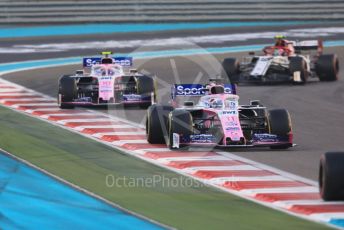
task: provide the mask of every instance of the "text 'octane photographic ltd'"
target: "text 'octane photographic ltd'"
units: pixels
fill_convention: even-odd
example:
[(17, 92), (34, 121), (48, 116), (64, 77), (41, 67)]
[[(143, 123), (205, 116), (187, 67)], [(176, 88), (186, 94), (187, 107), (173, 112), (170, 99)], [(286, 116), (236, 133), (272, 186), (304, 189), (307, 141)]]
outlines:
[(183, 176), (173, 177), (167, 177), (163, 175), (154, 175), (151, 177), (140, 177), (120, 176), (116, 176), (112, 174), (108, 174), (105, 178), (105, 183), (108, 188), (136, 188), (141, 187), (150, 188), (155, 187), (168, 188), (166, 187), (173, 188), (178, 188), (182, 187), (189, 188), (198, 188), (202, 187), (209, 186), (201, 182), (188, 177)]

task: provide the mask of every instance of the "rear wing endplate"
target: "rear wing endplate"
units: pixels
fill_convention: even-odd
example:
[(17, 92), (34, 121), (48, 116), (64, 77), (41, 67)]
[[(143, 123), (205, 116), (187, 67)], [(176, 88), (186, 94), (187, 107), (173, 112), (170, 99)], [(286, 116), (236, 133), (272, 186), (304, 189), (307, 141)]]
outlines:
[(298, 51), (316, 50), (321, 51), (322, 53), (323, 48), (323, 44), (321, 40), (305, 40), (303, 41), (293, 41), (292, 43), (295, 50)]

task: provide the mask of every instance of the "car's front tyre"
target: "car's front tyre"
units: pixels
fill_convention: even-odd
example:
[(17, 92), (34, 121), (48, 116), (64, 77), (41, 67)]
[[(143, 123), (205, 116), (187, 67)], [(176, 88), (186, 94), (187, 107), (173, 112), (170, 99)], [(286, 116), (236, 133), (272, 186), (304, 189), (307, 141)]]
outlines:
[(273, 109), (268, 111), (268, 114), (267, 118), (269, 129), (269, 133), (272, 134), (280, 136), (280, 137), (289, 138), (289, 143), (279, 145), (275, 145), (270, 147), (272, 149), (286, 149), (290, 147), (292, 147), (292, 141), (290, 137), (292, 131), (292, 127), (291, 118), (289, 112), (285, 109)]
[[(297, 56), (295, 57), (291, 57), (290, 59), (289, 66), (290, 74), (291, 74), (293, 78), (293, 82), (296, 84), (304, 84), (307, 82), (309, 73), (308, 72), (307, 68), (307, 64), (305, 60), (301, 57)], [(297, 82), (294, 76), (294, 75), (298, 73), (300, 74), (300, 79), (297, 79)]]
[(73, 109), (74, 107), (74, 105), (70, 103), (76, 98), (77, 94), (77, 88), (76, 79), (68, 75), (63, 75), (59, 80), (58, 99), (58, 103), (60, 108), (63, 109)]
[(146, 126), (146, 133), (147, 141), (151, 144), (164, 144), (167, 142), (164, 140), (168, 138), (168, 130), (167, 125), (169, 113), (173, 110), (173, 106), (166, 106), (154, 104), (155, 105), (150, 106), (147, 111)]
[(344, 182), (343, 178), (344, 172), (344, 152), (328, 152), (323, 154), (320, 161), (319, 174), (319, 184), (320, 194), (322, 198), (326, 201), (344, 200)]
[[(169, 117), (168, 128), (169, 129), (168, 134), (168, 147), (171, 149), (186, 148), (187, 146), (188, 145), (178, 143), (176, 147), (176, 142), (174, 139), (178, 134), (178, 137), (186, 137), (192, 135), (193, 131), (193, 119), (191, 113), (185, 110), (175, 110), (170, 113)], [(178, 141), (179, 142), (180, 138)]]

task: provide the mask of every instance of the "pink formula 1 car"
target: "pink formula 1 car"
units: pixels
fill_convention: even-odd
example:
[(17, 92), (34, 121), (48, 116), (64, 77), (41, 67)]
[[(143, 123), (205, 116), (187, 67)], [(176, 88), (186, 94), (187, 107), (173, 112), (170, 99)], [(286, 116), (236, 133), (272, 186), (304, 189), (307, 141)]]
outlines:
[(83, 58), (83, 70), (76, 71), (75, 75), (64, 75), (59, 79), (58, 98), (58, 102), (61, 109), (70, 109), (76, 106), (80, 106), (117, 105), (134, 104), (145, 109), (155, 103), (156, 96), (155, 81), (153, 77), (140, 73), (133, 69), (126, 71), (125, 67), (131, 67), (133, 61), (131, 57), (110, 57), (111, 52), (102, 52), (103, 57), (95, 57)]
[(257, 101), (253, 101), (248, 105), (239, 105), (239, 97), (236, 93), (235, 85), (229, 84), (219, 84), (217, 80), (210, 80), (210, 83), (205, 85), (195, 84), (178, 84), (173, 86), (172, 91), (172, 105), (165, 106), (156, 104), (149, 107), (147, 116), (146, 125), (147, 141), (152, 144), (161, 144), (165, 143), (172, 149), (176, 149), (193, 145), (200, 146), (243, 147), (270, 147), (274, 149), (285, 149), (293, 146), (292, 139), (292, 132), (290, 115), (286, 109), (278, 109), (268, 110)]

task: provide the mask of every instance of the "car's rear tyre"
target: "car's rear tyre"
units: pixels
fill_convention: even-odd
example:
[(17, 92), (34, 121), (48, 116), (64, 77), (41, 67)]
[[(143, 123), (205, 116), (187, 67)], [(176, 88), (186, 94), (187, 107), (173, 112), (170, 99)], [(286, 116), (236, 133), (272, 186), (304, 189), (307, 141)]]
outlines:
[(153, 104), (155, 105), (150, 106), (147, 111), (146, 126), (146, 133), (147, 141), (152, 144), (163, 144), (167, 142), (165, 141), (168, 137), (168, 130), (167, 125), (169, 113), (173, 110), (173, 106), (165, 106), (159, 105)]
[[(277, 135), (281, 137), (290, 138), (290, 136), (292, 129), (291, 119), (290, 115), (288, 111), (284, 109), (274, 109), (268, 111), (268, 115), (267, 119), (269, 128), (269, 133)], [(292, 146), (292, 140), (289, 139), (290, 142), (285, 144), (272, 146), (269, 148), (274, 149), (286, 149)]]
[(316, 63), (315, 68), (316, 73), (319, 78), (320, 81), (334, 81), (338, 80), (339, 66), (339, 61), (337, 55), (332, 54), (328, 54), (326, 55), (320, 55)]
[(295, 84), (304, 84), (307, 82), (308, 76), (307, 64), (305, 60), (301, 57), (295, 56), (297, 57), (291, 57), (289, 61), (289, 67), (290, 73), (293, 77), (295, 72), (300, 72), (300, 79), (302, 81), (294, 81)]
[(320, 161), (319, 176), (319, 184), (320, 194), (322, 198), (326, 201), (344, 200), (344, 181), (342, 178), (344, 174), (344, 152), (328, 152), (323, 154)]
[(74, 107), (74, 105), (73, 104), (69, 104), (69, 102), (73, 102), (77, 95), (77, 86), (76, 79), (68, 75), (63, 75), (59, 80), (58, 99), (58, 103), (60, 108), (63, 109), (73, 109)]
[(234, 58), (225, 58), (222, 63), (222, 66), (225, 73), (224, 74), (232, 84), (236, 84), (239, 82), (240, 74), (240, 63)]
[(155, 101), (156, 97), (156, 92), (154, 80), (153, 78), (143, 75), (144, 76), (137, 77), (137, 82), (136, 80), (137, 88), (137, 93), (143, 96), (152, 98), (151, 99), (150, 102), (144, 103), (139, 104), (139, 107), (143, 109), (147, 109), (150, 105), (151, 106), (153, 101)]
[[(173, 133), (177, 133), (180, 137), (183, 136), (187, 136), (192, 135), (193, 131), (193, 119), (191, 113), (187, 111), (183, 110), (175, 110), (170, 113), (168, 125), (169, 130), (168, 143), (168, 147), (171, 149), (176, 149), (173, 145)], [(184, 144), (180, 144), (178, 148), (184, 148), (188, 147), (188, 146)]]

